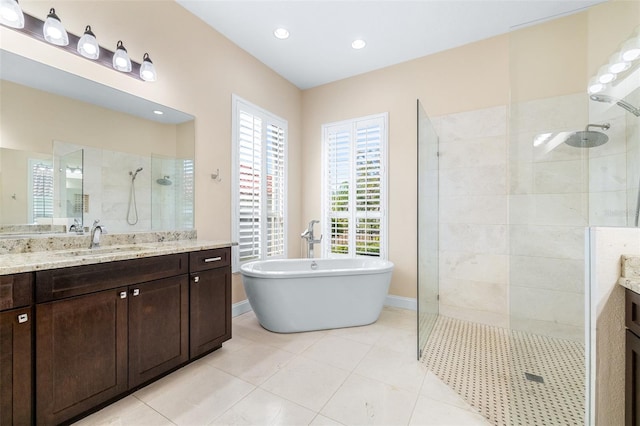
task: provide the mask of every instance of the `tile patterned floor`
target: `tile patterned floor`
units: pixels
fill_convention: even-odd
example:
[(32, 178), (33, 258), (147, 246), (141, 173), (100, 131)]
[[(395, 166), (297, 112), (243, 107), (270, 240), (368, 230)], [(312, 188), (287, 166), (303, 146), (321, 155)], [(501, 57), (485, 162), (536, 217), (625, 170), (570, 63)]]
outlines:
[(489, 425), (488, 421), (416, 359), (416, 312), (385, 307), (378, 322), (368, 326), (306, 333), (286, 334), (271, 333), (261, 328), (252, 312), (233, 318), (233, 339), (225, 343), (221, 349), (189, 365), (80, 421), (76, 425), (370, 425)]
[[(423, 356), (423, 362), (432, 372), (453, 389), (495, 425), (584, 425), (585, 392), (584, 345), (580, 343), (488, 326), (439, 316)], [(525, 372), (543, 378), (544, 383), (528, 380)]]

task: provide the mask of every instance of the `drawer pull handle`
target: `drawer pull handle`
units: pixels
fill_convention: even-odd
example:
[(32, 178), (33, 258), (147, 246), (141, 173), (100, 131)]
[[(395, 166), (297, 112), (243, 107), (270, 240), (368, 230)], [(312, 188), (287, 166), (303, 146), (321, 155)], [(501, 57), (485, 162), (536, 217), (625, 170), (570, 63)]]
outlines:
[(121, 291), (119, 294), (119, 295), (121, 299), (125, 299), (127, 296), (127, 292), (125, 291)]
[(222, 257), (216, 257), (212, 258), (208, 258), (204, 259), (205, 264), (206, 263), (220, 261), (222, 260)]
[(18, 315), (18, 323), (23, 324), (21, 323), (26, 323), (28, 320), (28, 314), (24, 313), (26, 314), (22, 314)]

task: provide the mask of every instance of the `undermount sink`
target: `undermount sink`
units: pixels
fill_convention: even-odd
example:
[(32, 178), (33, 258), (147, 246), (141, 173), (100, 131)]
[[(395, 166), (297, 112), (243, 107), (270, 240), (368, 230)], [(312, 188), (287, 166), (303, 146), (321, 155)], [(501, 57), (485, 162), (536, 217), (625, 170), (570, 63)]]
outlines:
[(145, 250), (149, 250), (149, 247), (140, 245), (123, 245), (119, 246), (108, 246), (102, 247), (81, 249), (60, 251), (55, 253), (56, 256), (65, 257), (76, 257), (99, 256), (131, 252), (137, 252)]

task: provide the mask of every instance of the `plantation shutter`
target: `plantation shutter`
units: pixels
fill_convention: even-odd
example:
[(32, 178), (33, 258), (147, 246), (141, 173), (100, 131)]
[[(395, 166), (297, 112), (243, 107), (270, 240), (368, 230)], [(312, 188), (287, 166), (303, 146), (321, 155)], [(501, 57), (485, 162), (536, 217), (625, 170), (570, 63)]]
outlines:
[(194, 160), (184, 159), (182, 162), (183, 188), (184, 188), (183, 195), (184, 198), (182, 203), (182, 229), (192, 229), (195, 227), (194, 220), (194, 194), (195, 190), (194, 179)]
[(369, 256), (386, 257), (386, 222), (385, 218), (386, 202), (386, 177), (385, 173), (386, 155), (386, 114), (382, 115), (331, 124), (323, 126), (324, 148), (324, 164), (325, 176), (323, 188), (324, 208), (323, 232), (329, 236), (329, 243), (324, 247), (326, 255)]
[(238, 242), (237, 253), (234, 257), (235, 267), (240, 263), (247, 261), (286, 256), (286, 139), (287, 129), (286, 122), (253, 105), (234, 97), (236, 107), (234, 116), (235, 140), (234, 146), (235, 152), (234, 176), (236, 180), (234, 188), (234, 239)]
[(53, 218), (53, 184), (53, 165), (39, 162), (35, 162), (31, 164), (32, 182), (32, 192), (33, 210), (32, 212), (34, 220), (38, 218)]

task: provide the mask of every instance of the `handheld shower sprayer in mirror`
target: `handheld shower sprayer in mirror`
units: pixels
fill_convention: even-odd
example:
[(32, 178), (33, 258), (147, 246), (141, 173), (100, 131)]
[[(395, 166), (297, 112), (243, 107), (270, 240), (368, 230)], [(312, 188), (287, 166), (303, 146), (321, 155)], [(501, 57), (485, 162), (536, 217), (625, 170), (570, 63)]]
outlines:
[(143, 170), (142, 166), (135, 171), (136, 172), (130, 171), (129, 174), (132, 178), (132, 181), (134, 181), (138, 173)]

